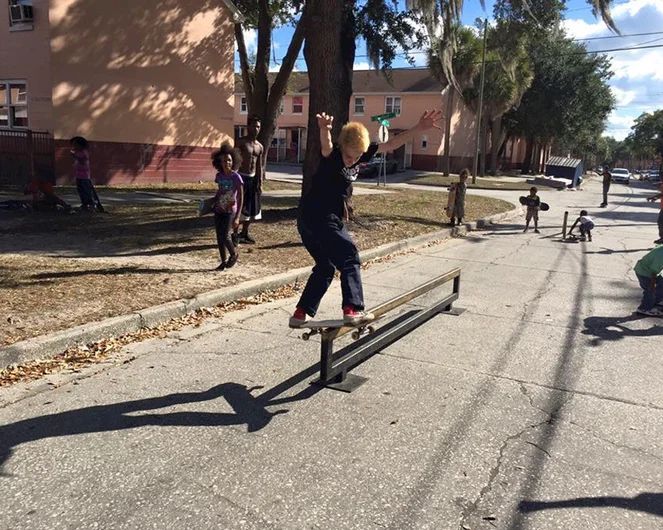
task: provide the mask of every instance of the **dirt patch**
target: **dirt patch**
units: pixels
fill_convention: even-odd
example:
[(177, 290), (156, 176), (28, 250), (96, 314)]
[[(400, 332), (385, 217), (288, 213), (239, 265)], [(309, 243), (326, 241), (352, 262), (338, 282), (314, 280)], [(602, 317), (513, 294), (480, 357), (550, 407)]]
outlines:
[[(195, 204), (155, 205), (120, 204), (111, 206), (109, 214), (31, 214), (12, 212), (0, 212), (0, 339), (5, 345), (27, 338), (118, 315), (218, 288), (312, 264), (310, 257), (301, 244), (295, 222), (298, 197), (266, 197), (264, 201), (264, 220), (252, 226), (252, 234), (259, 243), (252, 245), (241, 245), (239, 264), (230, 271), (214, 272), (219, 260), (212, 217), (196, 218)], [(404, 190), (386, 195), (360, 195), (353, 198), (357, 219), (348, 226), (359, 248), (364, 249), (439, 229), (447, 224), (443, 209), (447, 194)], [(467, 221), (509, 210), (513, 207), (507, 202), (481, 197), (467, 196)]]
[[(525, 178), (520, 181), (514, 181), (513, 179), (507, 178), (499, 181), (500, 177), (494, 177), (489, 179), (478, 177), (476, 183), (472, 184), (471, 177), (468, 181), (468, 188), (485, 189), (514, 190), (529, 190), (533, 185), (527, 183)], [(447, 187), (454, 182), (458, 182), (458, 175), (453, 175), (446, 177), (441, 174), (435, 173), (431, 173), (426, 175), (414, 178), (408, 181), (409, 184)]]

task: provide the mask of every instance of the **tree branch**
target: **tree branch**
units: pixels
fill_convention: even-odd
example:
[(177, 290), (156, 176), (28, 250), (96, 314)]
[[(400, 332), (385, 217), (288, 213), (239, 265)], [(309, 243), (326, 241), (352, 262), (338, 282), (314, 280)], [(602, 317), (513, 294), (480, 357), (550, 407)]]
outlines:
[(252, 101), (254, 89), (253, 80), (251, 74), (251, 70), (241, 24), (235, 24), (234, 26), (236, 43), (237, 43), (238, 50), (240, 61), (240, 66), (244, 87), (244, 91), (247, 99), (247, 103)]

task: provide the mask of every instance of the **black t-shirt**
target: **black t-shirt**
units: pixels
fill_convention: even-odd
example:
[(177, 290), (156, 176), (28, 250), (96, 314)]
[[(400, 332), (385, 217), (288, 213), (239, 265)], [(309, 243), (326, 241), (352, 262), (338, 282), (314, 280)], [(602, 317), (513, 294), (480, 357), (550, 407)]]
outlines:
[(340, 149), (336, 144), (328, 157), (322, 157), (317, 170), (313, 176), (311, 186), (308, 192), (301, 200), (301, 213), (307, 220), (323, 220), (332, 214), (343, 220), (344, 212), (344, 201), (351, 193), (352, 182), (356, 179), (359, 173), (359, 164), (369, 162), (377, 152), (379, 145), (375, 143), (371, 143), (366, 151), (355, 164), (349, 167), (345, 167)]

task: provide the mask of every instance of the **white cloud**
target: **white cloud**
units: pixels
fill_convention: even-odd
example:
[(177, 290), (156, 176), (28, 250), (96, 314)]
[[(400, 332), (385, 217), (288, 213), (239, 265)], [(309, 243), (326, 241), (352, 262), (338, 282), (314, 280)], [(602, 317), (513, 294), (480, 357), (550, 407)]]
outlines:
[(371, 65), (367, 62), (355, 62), (353, 68), (353, 70), (369, 70), (371, 69)]
[[(620, 50), (604, 53), (611, 59), (611, 69), (615, 74), (608, 83), (616, 100), (616, 108), (607, 121), (605, 135), (622, 139), (630, 133), (633, 122), (641, 113), (663, 108), (663, 71), (660, 67), (663, 63), (663, 48), (657, 48)], [(589, 51), (596, 51), (626, 48), (636, 48), (640, 46), (655, 46), (663, 44), (663, 35), (652, 35), (630, 36), (635, 34), (659, 32), (663, 30), (663, 0), (632, 0), (624, 3), (615, 5), (611, 12), (616, 25), (621, 32), (621, 36), (611, 32), (601, 20), (567, 19), (563, 24), (569, 36), (579, 40), (590, 38), (585, 43)]]

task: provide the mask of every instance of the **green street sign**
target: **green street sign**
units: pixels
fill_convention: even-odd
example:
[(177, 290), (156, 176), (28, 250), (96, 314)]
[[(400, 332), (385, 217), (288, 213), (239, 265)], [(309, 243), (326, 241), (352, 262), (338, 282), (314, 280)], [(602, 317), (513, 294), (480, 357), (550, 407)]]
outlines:
[(379, 120), (379, 123), (383, 126), (388, 127), (390, 126), (390, 122), (388, 120), (384, 119), (385, 120)]
[(371, 119), (372, 122), (380, 122), (381, 120), (385, 120), (398, 117), (401, 114), (396, 112), (390, 112), (392, 113), (387, 113), (379, 115), (372, 116)]

